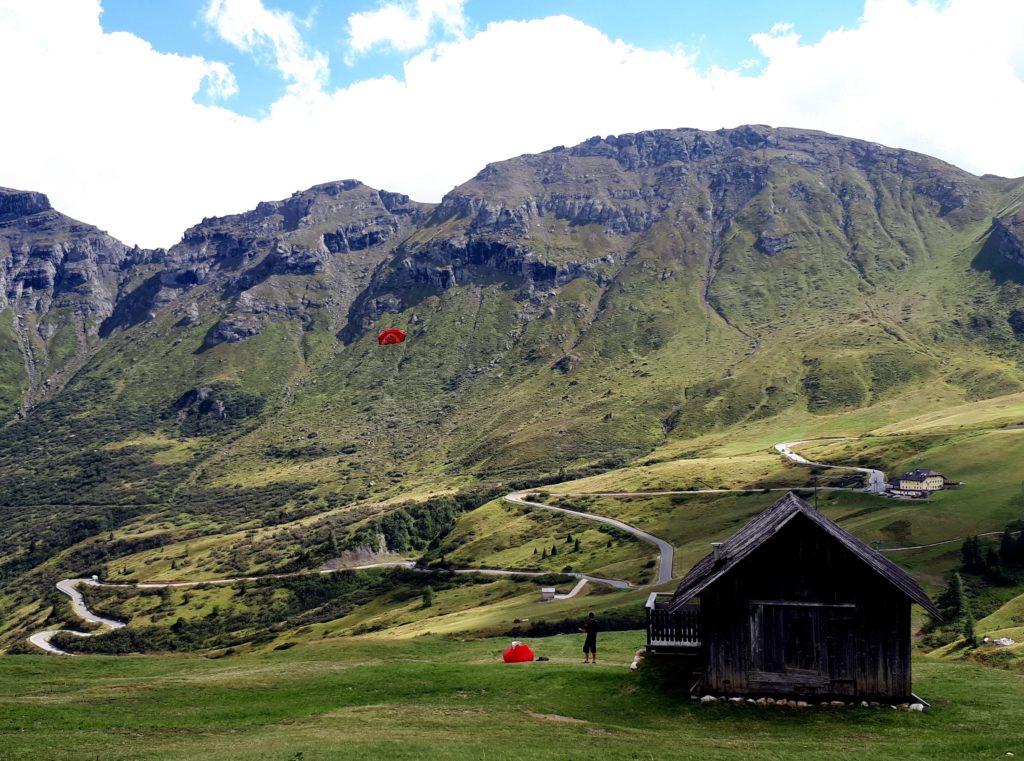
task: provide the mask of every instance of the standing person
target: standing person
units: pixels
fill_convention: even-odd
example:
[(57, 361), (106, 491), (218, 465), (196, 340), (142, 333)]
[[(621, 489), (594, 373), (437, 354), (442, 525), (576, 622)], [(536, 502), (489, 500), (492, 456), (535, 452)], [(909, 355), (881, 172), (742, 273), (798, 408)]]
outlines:
[(584, 663), (589, 663), (592, 655), (593, 663), (597, 663), (596, 643), (597, 633), (599, 629), (598, 623), (593, 612), (590, 612), (580, 631), (586, 634), (583, 647), (584, 659)]

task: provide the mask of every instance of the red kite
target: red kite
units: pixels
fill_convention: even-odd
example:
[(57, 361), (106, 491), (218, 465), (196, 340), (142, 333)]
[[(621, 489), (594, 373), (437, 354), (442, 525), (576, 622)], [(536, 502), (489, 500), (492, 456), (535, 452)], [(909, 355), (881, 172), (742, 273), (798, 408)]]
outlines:
[(405, 331), (395, 328), (390, 328), (379, 333), (378, 338), (378, 343), (383, 346), (397, 344), (404, 342), (406, 337)]

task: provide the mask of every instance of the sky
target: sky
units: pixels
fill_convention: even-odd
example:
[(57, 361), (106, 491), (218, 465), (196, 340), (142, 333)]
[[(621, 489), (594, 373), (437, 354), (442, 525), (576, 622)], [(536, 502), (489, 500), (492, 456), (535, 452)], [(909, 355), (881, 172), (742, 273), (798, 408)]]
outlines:
[(59, 210), (107, 230), (129, 244), (170, 247), (187, 227), (208, 216), (238, 212), (328, 180), (351, 178), (432, 202), (492, 161), (609, 134), (685, 126), (712, 129), (755, 123), (818, 129), (928, 153), (974, 172), (1024, 177), (1024, 0), (720, 0), (516, 0), (6, 0), (0, 0), (0, 70), (3, 74), (4, 118), (0, 120), (0, 185), (46, 192)]

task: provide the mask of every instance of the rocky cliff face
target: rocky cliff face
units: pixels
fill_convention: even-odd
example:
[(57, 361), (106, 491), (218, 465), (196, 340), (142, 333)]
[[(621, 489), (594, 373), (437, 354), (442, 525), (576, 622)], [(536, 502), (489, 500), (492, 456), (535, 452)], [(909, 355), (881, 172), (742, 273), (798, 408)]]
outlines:
[(557, 148), (541, 154), (524, 156), (488, 166), (477, 177), (448, 194), (435, 213), (435, 219), (468, 218), (470, 230), (491, 229), (524, 234), (539, 218), (552, 217), (576, 224), (597, 224), (613, 233), (641, 233), (666, 214), (687, 186), (702, 185), (716, 205), (705, 210), (725, 219), (766, 188), (775, 164), (784, 162), (830, 176), (851, 168), (866, 173), (890, 172), (906, 178), (918, 193), (932, 203), (940, 217), (970, 206), (982, 193), (976, 177), (930, 157), (862, 141), (804, 130), (776, 129), (756, 125), (712, 132), (686, 129), (663, 130), (589, 140), (573, 148)]
[(953, 226), (984, 215), (986, 188), (976, 177), (928, 156), (811, 131), (748, 126), (715, 132), (681, 129), (591, 139), (573, 148), (562, 147), (493, 164), (447, 195), (415, 237), (398, 248), (396, 259), (378, 273), (370, 288), (354, 305), (344, 337), (350, 341), (383, 314), (408, 308), (422, 286), (444, 290), (472, 279), (480, 268), (513, 279), (526, 297), (584, 276), (604, 286), (614, 277), (624, 259), (648, 238), (671, 230), (680, 257), (704, 261), (705, 299), (723, 316), (728, 307), (715, 292), (714, 282), (722, 268), (745, 266), (752, 252), (771, 258), (790, 251), (797, 257), (828, 234), (861, 271), (902, 266), (922, 252), (922, 245), (897, 229), (922, 212)]
[(251, 212), (205, 220), (185, 232), (180, 243), (151, 260), (159, 270), (137, 286), (125, 301), (133, 306), (108, 323), (105, 329), (124, 328), (144, 320), (171, 304), (188, 302), (181, 311), (186, 324), (201, 320), (197, 300), (220, 317), (206, 335), (206, 349), (223, 342), (236, 342), (260, 333), (268, 320), (282, 319), (308, 320), (315, 310), (343, 311), (387, 252), (412, 229), (431, 207), (410, 201), (407, 196), (372, 189), (355, 180), (319, 185), (282, 201), (261, 203)]
[(993, 241), (999, 254), (1012, 263), (1024, 267), (1024, 210), (1019, 210), (1013, 214), (1008, 214), (993, 220), (993, 227), (992, 231)]
[(0, 312), (10, 305), (25, 375), (24, 406), (28, 407), (80, 365), (98, 340), (154, 318), (162, 309), (174, 310), (180, 328), (212, 320), (204, 346), (208, 348), (259, 334), (270, 320), (291, 320), (307, 324), (318, 309), (341, 317), (384, 257), (433, 208), (396, 193), (378, 191), (353, 180), (322, 184), (278, 202), (266, 202), (243, 214), (207, 219), (185, 232), (181, 242), (169, 250), (132, 249), (96, 228), (76, 221), (52, 209), (45, 194), (0, 188)]
[(95, 227), (77, 222), (52, 209), (45, 194), (0, 189), (0, 241), (4, 297), (33, 312), (47, 312), (56, 297), (64, 296), (61, 302), (78, 306), (88, 322), (87, 332), (94, 333), (99, 321), (108, 315), (116, 298), (117, 272), (131, 253), (128, 247)]
[(131, 249), (96, 227), (78, 222), (54, 210), (44, 194), (0, 188), (0, 311), (10, 306), (28, 381), (25, 399), (26, 406), (57, 378), (77, 365), (97, 338), (101, 324), (114, 310), (118, 297), (122, 270), (144, 254), (137, 249)]

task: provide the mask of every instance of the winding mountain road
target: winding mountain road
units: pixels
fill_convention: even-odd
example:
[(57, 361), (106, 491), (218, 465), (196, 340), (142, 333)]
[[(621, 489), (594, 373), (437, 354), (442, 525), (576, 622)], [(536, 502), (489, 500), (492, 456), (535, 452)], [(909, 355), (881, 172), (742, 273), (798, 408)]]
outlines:
[[(257, 576), (250, 576), (188, 581), (124, 583), (104, 582), (86, 578), (75, 578), (63, 579), (56, 584), (57, 589), (69, 597), (73, 611), (80, 618), (99, 627), (93, 632), (83, 632), (67, 629), (49, 629), (32, 634), (28, 639), (30, 643), (43, 650), (52, 654), (72, 656), (76, 654), (63, 650), (52, 644), (51, 640), (56, 634), (61, 633), (84, 638), (106, 633), (127, 626), (124, 622), (100, 616), (89, 610), (78, 585), (113, 588), (157, 589), (231, 584), (235, 583), (302, 576), (331, 574), (343, 571), (388, 567), (399, 567), (426, 573), (432, 570), (417, 568), (415, 561), (387, 561), (379, 563), (342, 568)], [(469, 575), (476, 574), (506, 577), (537, 577), (555, 575), (573, 577), (578, 581), (568, 593), (556, 593), (553, 599), (562, 600), (574, 598), (588, 583), (597, 583), (621, 590), (630, 589), (633, 585), (626, 580), (607, 578), (576, 572), (557, 572), (478, 568), (460, 568), (451, 570), (457, 574)]]
[(590, 513), (545, 504), (528, 500), (522, 492), (514, 492), (505, 496), (505, 500), (518, 504), (570, 515), (615, 527), (657, 547), (659, 554), (657, 579), (655, 584), (659, 585), (669, 582), (672, 578), (675, 550), (672, 544), (667, 541), (617, 519)]
[(53, 636), (59, 633), (64, 633), (80, 637), (88, 637), (125, 627), (125, 623), (117, 620), (105, 618), (91, 612), (87, 607), (78, 586), (84, 584), (95, 586), (126, 586), (124, 585), (103, 585), (94, 579), (77, 578), (73, 579), (64, 579), (56, 583), (56, 588), (70, 598), (73, 611), (80, 618), (89, 623), (96, 624), (101, 627), (98, 631), (89, 633), (63, 629), (45, 630), (32, 635), (27, 639), (34, 645), (48, 652), (67, 655), (73, 655), (54, 646), (50, 641)]
[[(124, 583), (102, 582), (96, 579), (78, 578), (63, 579), (57, 583), (57, 589), (70, 598), (72, 610), (79, 618), (98, 626), (97, 631), (87, 633), (64, 629), (44, 630), (31, 635), (28, 639), (35, 646), (47, 652), (64, 655), (74, 655), (53, 645), (51, 640), (58, 632), (80, 637), (90, 637), (125, 627), (126, 623), (97, 615), (89, 610), (79, 589), (79, 585), (145, 589), (227, 584), (271, 578), (281, 578), (383, 567), (401, 567), (416, 570), (414, 561), (389, 561), (340, 569), (318, 570), (260, 576), (245, 576), (217, 579), (185, 581)], [(658, 551), (656, 586), (672, 581), (675, 549), (670, 542), (615, 518), (527, 500), (525, 492), (511, 492), (503, 498), (512, 503), (573, 516), (614, 527), (656, 547)], [(813, 462), (792, 451), (792, 447), (816, 439), (775, 444), (774, 448), (783, 456), (796, 463), (819, 467), (851, 469), (868, 474), (868, 485), (859, 491), (877, 493), (884, 492), (885, 480), (883, 471), (860, 467)], [(577, 595), (587, 583), (598, 583), (617, 589), (629, 589), (634, 586), (627, 580), (600, 577), (576, 572), (568, 572), (559, 574), (576, 578), (577, 582), (570, 592), (555, 595), (555, 599), (569, 599)], [(480, 574), (496, 576), (523, 576), (536, 577), (550, 575), (550, 572), (509, 569), (461, 568), (452, 570), (459, 574)], [(591, 496), (649, 496), (722, 492), (764, 491), (737, 489), (707, 489), (698, 492), (692, 491), (606, 492)], [(915, 548), (894, 548), (892, 551)]]
[(779, 443), (774, 445), (775, 450), (792, 462), (816, 467), (852, 470), (864, 473), (868, 476), (867, 486), (860, 490), (870, 493), (884, 493), (886, 488), (885, 481), (885, 474), (880, 470), (855, 466), (824, 463), (811, 461), (792, 451), (792, 447), (816, 441), (835, 441), (844, 440), (849, 437), (829, 437), (825, 438)]

